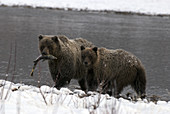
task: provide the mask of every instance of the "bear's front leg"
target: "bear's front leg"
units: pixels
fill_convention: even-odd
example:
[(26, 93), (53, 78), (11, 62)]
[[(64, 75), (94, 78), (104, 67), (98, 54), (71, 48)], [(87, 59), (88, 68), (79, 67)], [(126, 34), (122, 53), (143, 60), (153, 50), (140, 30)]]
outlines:
[(51, 70), (50, 74), (51, 72), (51, 76), (55, 84), (54, 87), (58, 88), (56, 89), (60, 89), (60, 88), (65, 86), (70, 83), (71, 79), (69, 77), (65, 77), (61, 76), (61, 73), (57, 70), (53, 71), (55, 70)]
[(69, 84), (71, 80), (71, 79), (67, 77), (62, 77), (58, 79), (57, 78), (55, 85), (56, 88), (59, 89), (62, 87), (63, 87)]
[(88, 92), (87, 81), (85, 78), (81, 78), (83, 79), (78, 80), (78, 82), (81, 88), (81, 90), (85, 91), (86, 94)]

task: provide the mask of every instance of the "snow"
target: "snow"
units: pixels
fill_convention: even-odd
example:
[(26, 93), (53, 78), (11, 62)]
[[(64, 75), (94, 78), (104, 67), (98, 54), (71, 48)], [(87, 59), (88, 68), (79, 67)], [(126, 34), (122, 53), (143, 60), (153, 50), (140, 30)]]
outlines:
[[(9, 114), (13, 113), (22, 114), (28, 114), (32, 113), (39, 114), (55, 114), (59, 113), (64, 114), (86, 114), (90, 113), (103, 114), (107, 113), (108, 114), (116, 113), (117, 114), (166, 114), (170, 113), (170, 102), (160, 101), (156, 104), (152, 102), (148, 102), (147, 100), (140, 100), (140, 99), (136, 102), (123, 99), (124, 98), (116, 99), (106, 94), (101, 94), (93, 92), (89, 92), (90, 96), (84, 96), (86, 95), (83, 91), (79, 90), (70, 91), (68, 88), (61, 88), (60, 90), (44, 85), (39, 88), (38, 87), (21, 84), (15, 84), (11, 82), (3, 80), (0, 80), (0, 114)], [(97, 11), (105, 10), (109, 10), (121, 12), (127, 12), (142, 13), (152, 15), (170, 15), (170, 0), (132, 0), (115, 0), (0, 0), (0, 5), (6, 5), (11, 6), (16, 5), (21, 6), (44, 7), (58, 8), (62, 8), (66, 9), (71, 8), (78, 10), (99, 10)]]
[[(101, 114), (106, 114), (104, 113), (111, 114), (113, 113), (118, 114), (166, 114), (170, 113), (170, 102), (160, 101), (156, 102), (158, 103), (156, 104), (152, 102), (148, 102), (145, 98), (145, 100), (140, 100), (140, 99), (136, 102), (123, 99), (124, 98), (116, 99), (106, 94), (101, 94), (93, 92), (88, 92), (92, 95), (82, 97), (86, 94), (81, 90), (77, 90), (73, 91), (73, 92), (66, 88), (61, 88), (60, 90), (44, 85), (39, 88), (34, 86), (30, 86), (22, 84), (15, 84), (11, 82), (3, 80), (0, 80), (0, 114), (9, 114), (13, 113), (20, 114), (28, 114), (32, 113), (39, 114), (59, 114), (57, 113), (64, 114), (88, 114), (92, 113)], [(6, 99), (5, 98), (6, 94), (9, 89), (9, 92)], [(9, 88), (11, 84), (12, 85), (10, 90)]]
[(146, 14), (153, 15), (169, 15), (170, 13), (170, 0), (130, 0), (0, 0), (0, 4), (12, 6), (15, 5), (23, 6), (42, 7), (61, 8), (62, 8), (66, 9), (71, 8), (79, 10), (81, 9), (86, 10), (108, 10), (122, 12), (130, 12)]

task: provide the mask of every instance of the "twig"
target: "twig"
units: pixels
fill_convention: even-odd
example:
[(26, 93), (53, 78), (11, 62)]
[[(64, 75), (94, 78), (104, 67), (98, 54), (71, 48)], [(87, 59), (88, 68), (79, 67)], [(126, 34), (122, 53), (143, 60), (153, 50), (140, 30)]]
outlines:
[(5, 114), (5, 100), (1, 100), (0, 107), (0, 114)]
[(10, 88), (11, 90), (12, 83), (14, 79), (15, 72), (16, 68), (16, 60), (17, 48), (17, 44), (15, 40), (15, 46), (14, 59), (14, 66), (13, 73), (10, 85), (7, 91), (6, 95), (4, 99), (6, 100), (9, 93)]
[(40, 88), (39, 86), (39, 88), (40, 92), (43, 98), (46, 105), (47, 105), (47, 103), (45, 97)]
[(63, 99), (62, 98), (61, 104), (63, 104), (66, 99), (67, 95), (68, 97), (67, 93)]
[(45, 97), (43, 93), (40, 88), (41, 75), (40, 71), (41, 73), (41, 68), (39, 63), (39, 74), (38, 72), (39, 76), (38, 87), (39, 87), (40, 93), (41, 94), (46, 105), (47, 105), (47, 102)]
[(114, 100), (115, 99), (111, 99), (112, 103), (113, 108), (112, 106), (111, 110), (111, 114), (116, 114), (117, 112), (116, 108), (115, 107), (117, 103), (116, 99)]
[(53, 90), (54, 88), (52, 86), (51, 91), (51, 99), (50, 102), (52, 106), (53, 103)]
[(10, 66), (11, 61), (12, 49), (12, 43), (11, 41), (10, 50), (10, 57), (9, 55), (8, 65), (6, 70), (6, 74), (5, 81), (3, 87), (1, 91), (1, 98), (0, 99), (3, 99), (3, 94), (6, 83), (7, 77), (8, 79), (8, 74)]
[[(18, 91), (17, 106), (17, 114), (20, 114), (21, 108), (20, 109), (21, 105), (21, 91)], [(20, 88), (20, 87), (21, 86), (17, 87)]]

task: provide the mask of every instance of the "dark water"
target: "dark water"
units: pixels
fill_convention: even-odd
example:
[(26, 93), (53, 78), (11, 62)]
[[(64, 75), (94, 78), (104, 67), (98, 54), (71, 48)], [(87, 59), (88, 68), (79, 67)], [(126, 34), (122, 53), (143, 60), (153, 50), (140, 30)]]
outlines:
[[(97, 13), (93, 13), (70, 11), (62, 11), (42, 9), (14, 8), (10, 7), (0, 7), (0, 78), (3, 79), (5, 78), (5, 74), (8, 64), (10, 53), (10, 48), (11, 42), (13, 48), (12, 52), (12, 56), (8, 80), (11, 80), (14, 63), (14, 42), (17, 41), (16, 66), (16, 73), (14, 82), (21, 82), (26, 84), (37, 85), (37, 81), (39, 80), (37, 70), (34, 74), (34, 77), (30, 77), (29, 75), (31, 71), (33, 63), (32, 61), (39, 55), (38, 46), (38, 40), (37, 36), (40, 34), (63, 34), (71, 38), (82, 37), (94, 43), (95, 45), (105, 47), (111, 49), (121, 48), (131, 52), (141, 59), (146, 69), (147, 77), (147, 94), (150, 95), (154, 94), (163, 97), (161, 99), (170, 100), (170, 95), (168, 95), (168, 91), (170, 91), (170, 25), (170, 21), (169, 17), (140, 16), (132, 15), (108, 14)], [(53, 82), (51, 78), (47, 67), (47, 63), (45, 62), (40, 64), (41, 80), (41, 85), (44, 84), (53, 85)], [(73, 85), (75, 84), (75, 81), (72, 81)]]

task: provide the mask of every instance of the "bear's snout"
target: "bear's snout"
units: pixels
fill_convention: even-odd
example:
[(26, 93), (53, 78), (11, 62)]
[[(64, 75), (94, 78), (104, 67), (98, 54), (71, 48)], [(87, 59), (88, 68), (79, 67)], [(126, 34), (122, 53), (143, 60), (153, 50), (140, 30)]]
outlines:
[(87, 65), (88, 65), (88, 62), (85, 61), (84, 64)]
[(90, 63), (86, 61), (82, 63), (85, 64), (83, 65), (87, 67), (91, 64)]
[(42, 55), (47, 55), (47, 52), (42, 52)]
[(42, 49), (41, 54), (44, 55), (49, 55), (50, 53), (49, 54), (49, 49), (46, 47)]

